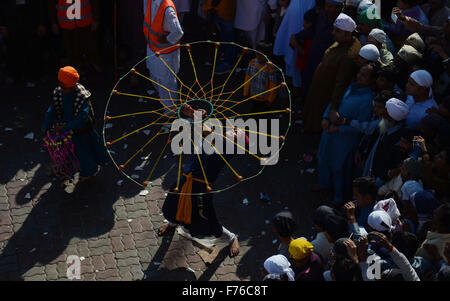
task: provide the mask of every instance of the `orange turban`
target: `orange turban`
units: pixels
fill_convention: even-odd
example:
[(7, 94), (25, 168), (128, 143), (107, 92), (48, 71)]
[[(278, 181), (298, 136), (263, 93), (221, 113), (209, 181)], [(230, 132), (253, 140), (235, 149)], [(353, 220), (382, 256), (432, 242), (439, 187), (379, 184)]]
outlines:
[(68, 88), (75, 87), (79, 79), (79, 75), (76, 69), (70, 66), (67, 66), (60, 69), (58, 74), (58, 78), (59, 82), (63, 84), (63, 86)]

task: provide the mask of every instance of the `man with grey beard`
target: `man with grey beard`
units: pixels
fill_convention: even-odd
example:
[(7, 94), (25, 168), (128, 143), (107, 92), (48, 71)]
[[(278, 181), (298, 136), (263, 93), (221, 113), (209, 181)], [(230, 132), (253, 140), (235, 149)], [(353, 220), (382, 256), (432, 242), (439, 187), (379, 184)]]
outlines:
[(398, 145), (401, 134), (401, 130), (404, 126), (404, 121), (409, 113), (408, 105), (404, 102), (396, 98), (392, 98), (386, 102), (386, 104), (382, 119), (379, 124), (379, 128), (375, 134), (376, 139), (370, 152), (364, 167), (363, 176), (369, 176), (375, 178), (379, 187), (391, 179), (391, 171), (397, 168), (400, 163), (402, 162), (400, 149)]

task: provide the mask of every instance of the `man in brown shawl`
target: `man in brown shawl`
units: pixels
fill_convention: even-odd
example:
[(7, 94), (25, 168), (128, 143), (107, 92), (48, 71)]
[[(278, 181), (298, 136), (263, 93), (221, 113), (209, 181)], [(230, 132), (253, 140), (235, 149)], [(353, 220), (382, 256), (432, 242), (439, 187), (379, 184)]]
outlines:
[(356, 74), (358, 70), (356, 59), (360, 51), (361, 45), (358, 39), (352, 36), (352, 32), (356, 29), (356, 23), (348, 16), (342, 13), (335, 20), (333, 34), (335, 43), (327, 49), (321, 62), (315, 71), (310, 89), (307, 96), (303, 114), (306, 125), (306, 131), (319, 133), (321, 129), (321, 117), (327, 106), (331, 103), (331, 108), (335, 110), (339, 105), (346, 89)]

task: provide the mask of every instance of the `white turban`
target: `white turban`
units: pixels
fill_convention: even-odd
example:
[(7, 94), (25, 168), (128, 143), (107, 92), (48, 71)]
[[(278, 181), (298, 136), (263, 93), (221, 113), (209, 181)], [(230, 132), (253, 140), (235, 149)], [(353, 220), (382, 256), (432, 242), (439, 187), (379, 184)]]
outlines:
[(357, 13), (360, 14), (365, 10), (372, 6), (373, 5), (374, 5), (372, 0), (362, 0), (359, 4), (358, 6)]
[(353, 32), (356, 28), (357, 26), (353, 19), (349, 16), (343, 13), (340, 13), (340, 14), (337, 18), (334, 23), (334, 26), (344, 31), (351, 32)]
[(386, 211), (382, 210), (375, 210), (370, 213), (368, 217), (368, 223), (370, 227), (377, 231), (383, 232), (385, 231), (389, 231), (393, 230), (392, 221), (390, 217)]
[(420, 86), (429, 88), (429, 97), (432, 97), (432, 91), (431, 87), (433, 84), (433, 79), (430, 73), (425, 70), (419, 70), (414, 72), (409, 76)]
[(399, 210), (394, 199), (390, 198), (391, 199), (382, 200), (377, 203), (373, 208), (373, 211), (378, 210), (383, 210), (390, 216), (391, 220), (395, 222), (401, 215)]
[(361, 1), (362, 0), (346, 0), (346, 5), (358, 7), (358, 6)]
[(409, 109), (408, 105), (404, 102), (400, 100), (395, 98), (392, 98), (387, 101), (385, 106), (390, 117), (397, 121), (400, 121), (405, 120), (409, 113)]
[(269, 257), (264, 263), (264, 267), (266, 271), (270, 274), (280, 275), (285, 274), (287, 274), (289, 282), (290, 281), (295, 281), (294, 275), (295, 275), (293, 271), (290, 267), (291, 265), (287, 258), (283, 255), (276, 255)]
[(375, 45), (371, 44), (367, 44), (360, 49), (359, 55), (365, 59), (369, 61), (374, 62), (378, 61), (380, 57), (380, 53), (378, 49)]
[(372, 37), (380, 43), (384, 45), (385, 43), (386, 45), (386, 34), (383, 30), (376, 28), (373, 28), (369, 34), (369, 37)]

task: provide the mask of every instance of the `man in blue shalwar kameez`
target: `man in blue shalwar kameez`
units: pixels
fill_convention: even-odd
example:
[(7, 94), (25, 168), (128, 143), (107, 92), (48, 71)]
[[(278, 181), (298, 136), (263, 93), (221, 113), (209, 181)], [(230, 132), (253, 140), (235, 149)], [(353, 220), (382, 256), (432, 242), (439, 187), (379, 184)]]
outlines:
[(103, 144), (99, 135), (93, 128), (94, 119), (94, 115), (91, 104), (89, 100), (91, 93), (78, 83), (79, 74), (73, 67), (67, 66), (60, 69), (58, 75), (59, 86), (53, 91), (53, 102), (45, 113), (45, 120), (41, 128), (43, 137), (47, 131), (55, 126), (56, 122), (64, 124), (58, 127), (64, 131), (73, 131), (72, 139), (74, 144), (75, 154), (80, 162), (80, 180), (92, 179), (97, 174), (99, 167), (106, 164), (108, 160), (106, 149)]
[[(329, 111), (330, 107), (329, 105), (323, 116), (322, 125), (323, 131), (318, 151), (318, 162), (319, 186), (323, 189), (334, 189), (334, 201), (335, 205), (343, 204), (344, 201), (351, 196), (353, 164), (353, 159), (361, 137), (361, 133), (355, 128), (349, 125), (337, 126), (329, 122)], [(349, 86), (343, 98), (338, 110), (339, 117), (355, 120), (362, 122), (370, 120), (372, 112), (375, 94), (372, 87), (376, 79), (376, 66), (372, 64), (362, 66), (357, 76), (357, 81)]]

